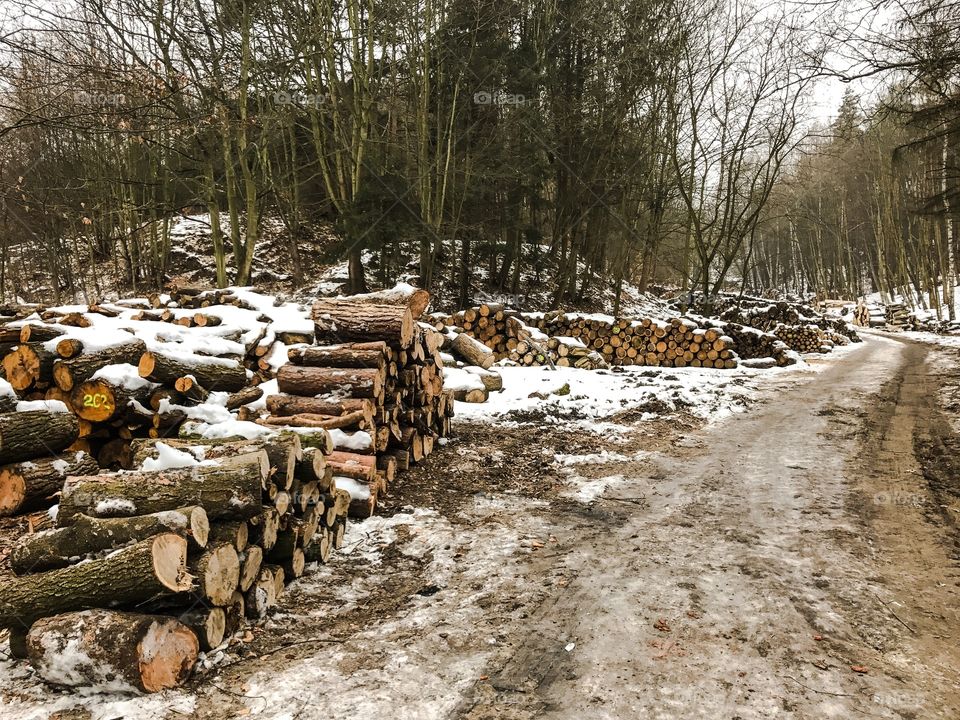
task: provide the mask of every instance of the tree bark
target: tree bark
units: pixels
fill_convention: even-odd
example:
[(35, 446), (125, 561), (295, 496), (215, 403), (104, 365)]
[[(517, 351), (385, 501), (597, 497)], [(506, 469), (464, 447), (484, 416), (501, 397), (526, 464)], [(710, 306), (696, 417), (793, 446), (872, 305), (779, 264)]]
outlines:
[(29, 660), (41, 678), (50, 684), (69, 687), (84, 686), (106, 691), (130, 691), (151, 693), (180, 686), (189, 676), (197, 660), (199, 647), (198, 639), (189, 627), (170, 617), (144, 615), (106, 610), (87, 610), (41, 619), (31, 629), (27, 638)]
[(102, 559), (14, 579), (7, 579), (0, 587), (0, 627), (28, 626), (40, 618), (66, 612), (110, 605), (135, 605), (159, 596), (184, 592), (192, 587), (192, 578), (186, 570), (187, 540), (173, 534), (161, 534), (119, 550)]
[(328, 337), (346, 341), (360, 341), (385, 340), (402, 348), (409, 348), (414, 338), (415, 325), (410, 309), (404, 306), (352, 302), (348, 300), (329, 300), (325, 299), (316, 301), (313, 307), (312, 315), (316, 328), (317, 337)]
[(10, 558), (11, 567), (16, 574), (21, 575), (65, 567), (78, 562), (87, 555), (112, 549), (162, 533), (173, 533), (190, 540), (198, 547), (206, 546), (210, 529), (206, 512), (199, 505), (151, 514), (126, 518), (97, 518), (81, 515), (68, 527), (58, 528), (26, 535), (13, 547)]
[(383, 369), (386, 363), (384, 353), (376, 350), (368, 350), (354, 349), (348, 345), (344, 346), (319, 346), (292, 348), (288, 351), (288, 360), (297, 365), (312, 367), (362, 368)]
[(362, 410), (365, 422), (369, 425), (373, 425), (375, 406), (372, 400), (364, 398), (331, 399), (299, 396), (295, 395), (269, 395), (266, 399), (266, 408), (273, 416), (289, 416), (301, 414), (316, 414), (332, 416), (338, 416)]
[(133, 337), (129, 341), (94, 352), (80, 355), (72, 359), (59, 359), (53, 365), (53, 380), (60, 389), (66, 392), (71, 391), (77, 385), (90, 379), (96, 371), (107, 365), (126, 363), (136, 366), (141, 356), (147, 350), (144, 341)]
[(277, 374), (278, 388), (281, 392), (311, 397), (322, 394), (347, 391), (356, 398), (368, 398), (379, 399), (383, 393), (384, 371), (376, 369), (346, 369), (311, 367), (305, 367), (290, 364), (281, 366)]
[(465, 333), (460, 333), (453, 341), (451, 345), (451, 350), (462, 357), (470, 364), (486, 369), (493, 365), (496, 359), (494, 353), (487, 347), (474, 339)]
[(235, 361), (196, 355), (189, 362), (176, 357), (156, 352), (145, 352), (140, 357), (138, 367), (140, 376), (171, 387), (179, 378), (192, 375), (206, 390), (236, 392), (247, 386), (247, 376), (245, 368)]
[(216, 465), (157, 471), (138, 471), (113, 475), (69, 478), (64, 487), (57, 520), (59, 527), (69, 526), (82, 514), (98, 517), (113, 517), (155, 513), (198, 504), (206, 510), (211, 519), (241, 520), (251, 518), (262, 511), (261, 492), (269, 472), (269, 462), (265, 450), (219, 460)]
[(0, 465), (47, 456), (61, 451), (73, 443), (79, 437), (79, 423), (76, 416), (67, 412), (51, 412), (41, 410), (37, 411), (16, 412), (0, 414)]

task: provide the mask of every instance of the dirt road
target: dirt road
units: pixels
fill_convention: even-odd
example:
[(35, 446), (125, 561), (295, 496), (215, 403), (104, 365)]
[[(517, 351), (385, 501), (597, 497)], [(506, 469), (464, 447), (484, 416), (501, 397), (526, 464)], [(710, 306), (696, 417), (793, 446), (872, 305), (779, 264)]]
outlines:
[[(949, 426), (937, 408), (937, 391), (945, 369), (931, 366), (925, 347), (876, 337), (842, 361), (806, 382), (772, 393), (768, 402), (696, 436), (695, 447), (657, 455), (638, 467), (616, 468), (626, 478), (597, 505), (616, 507), (617, 527), (601, 527), (556, 558), (569, 580), (510, 633), (511, 649), (491, 664), (491, 680), (459, 708), (465, 717), (620, 718), (960, 718), (960, 599), (955, 516), (960, 459), (948, 444)], [(914, 453), (919, 449), (936, 463), (925, 468)]]
[[(821, 361), (821, 372), (764, 378), (759, 401), (749, 411), (708, 425), (684, 417), (634, 424), (629, 435), (605, 440), (577, 428), (548, 430), (541, 422), (514, 428), (460, 424), (457, 439), (398, 482), (384, 515), (351, 527), (346, 554), (290, 587), (280, 613), (233, 648), (230, 655), (183, 692), (96, 706), (95, 717), (371, 718), (496, 720), (557, 719), (960, 718), (960, 533), (960, 436), (942, 411), (960, 409), (960, 369), (953, 351), (876, 336), (844, 356)], [(0, 717), (41, 718), (76, 705), (76, 698), (34, 685), (13, 665)]]

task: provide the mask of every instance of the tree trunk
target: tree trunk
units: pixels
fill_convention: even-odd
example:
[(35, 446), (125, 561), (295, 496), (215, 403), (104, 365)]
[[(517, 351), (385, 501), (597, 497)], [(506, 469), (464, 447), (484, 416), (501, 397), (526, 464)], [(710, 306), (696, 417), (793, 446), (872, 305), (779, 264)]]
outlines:
[(146, 349), (145, 342), (132, 337), (129, 341), (91, 353), (86, 353), (69, 360), (59, 359), (53, 365), (53, 380), (60, 389), (67, 392), (71, 391), (77, 385), (90, 379), (96, 371), (107, 365), (118, 364), (130, 364), (135, 366)]
[(316, 414), (332, 416), (338, 416), (361, 411), (365, 421), (368, 425), (373, 425), (375, 405), (370, 399), (360, 398), (332, 399), (299, 396), (295, 395), (271, 395), (266, 397), (266, 408), (273, 416), (291, 416), (301, 414)]
[(81, 514), (71, 526), (43, 531), (23, 536), (13, 548), (10, 558), (11, 569), (19, 575), (61, 568), (77, 563), (87, 555), (112, 549), (162, 533), (173, 533), (189, 539), (198, 547), (206, 546), (210, 527), (206, 512), (199, 505), (146, 515), (123, 518), (94, 518)]
[(233, 360), (197, 355), (187, 361), (173, 356), (155, 352), (145, 352), (139, 357), (138, 368), (140, 376), (165, 385), (172, 386), (179, 379), (186, 376), (193, 376), (200, 385), (209, 391), (221, 391), (236, 392), (247, 386), (247, 373), (243, 366)]
[(41, 343), (22, 344), (13, 349), (3, 358), (2, 365), (6, 379), (10, 383), (14, 390), (21, 391), (29, 390), (39, 381), (50, 378), (56, 357), (54, 353), (45, 349)]
[(226, 634), (227, 619), (225, 610), (221, 606), (207, 609), (194, 609), (186, 612), (179, 617), (179, 621), (191, 629), (198, 638), (200, 649), (210, 651), (222, 644)]
[(451, 350), (465, 359), (469, 364), (478, 366), (487, 369), (494, 364), (496, 359), (494, 354), (491, 349), (480, 343), (471, 337), (466, 333), (460, 333), (454, 339), (451, 344)]
[(414, 337), (415, 324), (410, 309), (405, 306), (365, 303), (355, 303), (348, 300), (325, 300), (317, 300), (313, 307), (312, 315), (318, 337), (329, 337), (344, 341), (362, 341), (383, 340), (406, 348), (410, 346)]
[(50, 455), (61, 451), (73, 443), (79, 437), (79, 423), (76, 416), (67, 412), (49, 412), (41, 410), (0, 414), (0, 464), (8, 464)]
[(62, 457), (42, 458), (0, 467), (0, 516), (8, 516), (31, 510), (41, 506), (53, 504), (50, 497), (61, 491), (67, 475), (80, 476), (97, 474), (100, 470), (96, 461), (90, 456), (82, 452), (64, 454)]
[(40, 618), (66, 612), (110, 605), (136, 605), (159, 596), (189, 591), (193, 581), (186, 568), (187, 540), (173, 534), (161, 534), (119, 550), (102, 559), (14, 579), (7, 579), (0, 587), (0, 627), (28, 626)]
[(281, 367), (277, 374), (278, 388), (281, 392), (310, 397), (322, 394), (342, 392), (346, 390), (355, 397), (379, 399), (383, 394), (384, 371), (375, 369), (365, 369), (306, 367), (289, 364)]
[(269, 461), (265, 450), (219, 460), (217, 464), (170, 470), (129, 472), (115, 475), (69, 478), (64, 487), (57, 520), (59, 527), (69, 526), (82, 514), (98, 517), (120, 517), (147, 514), (198, 504), (206, 510), (211, 519), (248, 519), (262, 511), (261, 493), (269, 472)]
[(41, 619), (31, 628), (27, 638), (29, 660), (41, 678), (52, 685), (94, 688), (101, 691), (150, 693), (180, 686), (189, 676), (197, 660), (199, 647), (198, 639), (191, 629), (173, 618), (103, 610), (87, 610)]
[(196, 576), (199, 595), (215, 606), (225, 606), (230, 602), (233, 592), (237, 589), (240, 577), (240, 564), (238, 554), (233, 544), (226, 542), (221, 542), (205, 551), (197, 558), (190, 563), (190, 571)]
[(302, 445), (299, 435), (290, 431), (278, 433), (275, 437), (250, 440), (219, 440), (215, 439), (199, 440), (172, 438), (142, 439), (134, 440), (131, 446), (133, 453), (133, 467), (140, 467), (149, 459), (156, 459), (160, 452), (158, 445), (162, 444), (174, 449), (194, 456), (202, 460), (217, 460), (264, 450), (267, 454), (270, 466), (273, 471), (273, 482), (284, 489), (288, 489), (293, 481), (297, 462), (302, 458)]
[(127, 387), (99, 378), (85, 381), (75, 386), (71, 393), (71, 408), (81, 419), (96, 423), (106, 422), (116, 418), (123, 418), (130, 408), (131, 401), (145, 405), (153, 388), (148, 384), (138, 387)]
[(314, 346), (312, 347), (291, 348), (288, 353), (289, 361), (297, 365), (315, 367), (348, 368), (366, 368), (383, 369), (386, 363), (384, 353), (376, 350), (368, 350), (354, 349), (349, 346)]

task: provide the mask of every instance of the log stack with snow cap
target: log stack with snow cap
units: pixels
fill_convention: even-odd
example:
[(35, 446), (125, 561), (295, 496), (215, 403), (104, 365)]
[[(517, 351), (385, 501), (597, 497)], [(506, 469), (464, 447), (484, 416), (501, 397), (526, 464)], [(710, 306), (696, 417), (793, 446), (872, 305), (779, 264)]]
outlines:
[(431, 454), (435, 440), (448, 434), (453, 410), (453, 393), (444, 390), (440, 334), (417, 321), (430, 300), (425, 291), (399, 287), (391, 291), (334, 300), (318, 300), (312, 308), (317, 340), (328, 344), (293, 348), (288, 352), (289, 363), (277, 371), (278, 394), (266, 397), (267, 416), (257, 421), (269, 427), (322, 428), (330, 431), (335, 449), (327, 461), (338, 487), (350, 489), (350, 515), (367, 518), (397, 472)]
[[(351, 495), (336, 486), (325, 456), (334, 449), (330, 434), (320, 426), (295, 434), (237, 419), (264, 395), (255, 384), (266, 366), (272, 375), (279, 349), (286, 361), (287, 343), (312, 340), (312, 324), (305, 310), (239, 288), (237, 305), (207, 307), (203, 318), (174, 309), (160, 313), (119, 305), (82, 310), (40, 314), (7, 331), (19, 341), (8, 348), (9, 366), (19, 385), (0, 384), (0, 495), (9, 513), (32, 507), (34, 495), (47, 505), (57, 500), (56, 528), (24, 535), (11, 554), (10, 565), (17, 576), (0, 586), (0, 626), (9, 628), (12, 649), (29, 657), (42, 676), (52, 683), (98, 685), (99, 667), (127, 668), (137, 657), (136, 642), (158, 643), (170, 657), (141, 678), (124, 674), (127, 689), (150, 691), (180, 683), (196, 658), (196, 647), (214, 648), (248, 620), (257, 620), (278, 602), (285, 583), (297, 578), (312, 562), (325, 562), (343, 542)], [(77, 640), (68, 631), (83, 613), (90, 628), (128, 628), (128, 632), (95, 657), (97, 668), (72, 657), (57, 667), (67, 674), (50, 672), (50, 648)], [(42, 351), (17, 353), (23, 334)], [(126, 472), (104, 472), (109, 466), (126, 468)], [(257, 371), (246, 370), (252, 358)]]
[(483, 305), (437, 320), (436, 327), (450, 327), (474, 337), (492, 351), (498, 360), (507, 359), (522, 365), (556, 365), (594, 369), (611, 365), (658, 365), (676, 367), (734, 368), (739, 363), (733, 340), (712, 328), (704, 329), (684, 318), (673, 318), (666, 322), (650, 318), (630, 318), (557, 312), (543, 313), (520, 313), (497, 306)]

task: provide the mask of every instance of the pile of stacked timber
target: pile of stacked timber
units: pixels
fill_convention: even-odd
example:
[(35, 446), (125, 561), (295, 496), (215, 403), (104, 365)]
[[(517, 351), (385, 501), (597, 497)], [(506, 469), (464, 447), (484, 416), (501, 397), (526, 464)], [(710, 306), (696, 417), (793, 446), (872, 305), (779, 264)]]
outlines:
[[(0, 348), (5, 349), (0, 368), (19, 400), (59, 401), (78, 418), (79, 432), (67, 449), (71, 453), (81, 451), (93, 457), (102, 468), (127, 468), (131, 459), (130, 442), (137, 438), (176, 436), (180, 424), (190, 416), (192, 408), (210, 402), (233, 411), (259, 399), (263, 392), (256, 386), (272, 375), (291, 344), (313, 341), (313, 327), (306, 310), (245, 290), (212, 292), (213, 299), (237, 303), (222, 306), (206, 305), (203, 313), (173, 308), (157, 313), (143, 309), (144, 299), (109, 304), (41, 310), (0, 327)], [(206, 304), (203, 293), (188, 296)], [(161, 302), (176, 304), (168, 295)]]
[(598, 315), (586, 315), (553, 312), (525, 316), (529, 323), (550, 336), (570, 337), (597, 351), (606, 362), (615, 365), (639, 365), (718, 368), (728, 369), (737, 367), (738, 357), (733, 339), (714, 328), (702, 329), (688, 319), (673, 318), (666, 322), (650, 318), (635, 320)]
[(799, 361), (800, 357), (774, 334), (736, 323), (705, 318), (691, 315), (691, 321), (701, 327), (713, 328), (732, 338), (740, 358), (752, 367), (790, 366)]
[(649, 318), (636, 320), (599, 315), (569, 314), (561, 312), (523, 314), (488, 305), (482, 305), (436, 320), (436, 327), (455, 328), (480, 340), (492, 353), (496, 360), (507, 359), (522, 365), (547, 365), (570, 366), (592, 369), (609, 365), (651, 365), (732, 368), (737, 366), (737, 356), (732, 339), (712, 329), (704, 330), (678, 317), (665, 322)]
[[(300, 434), (271, 432), (256, 440), (140, 440), (134, 445), (138, 470), (68, 478), (63, 486), (54, 529), (24, 536), (11, 552), (11, 566), (17, 577), (0, 585), (0, 626), (10, 630), (12, 652), (31, 661), (43, 679), (62, 685), (97, 685), (109, 679), (102, 669), (108, 667), (125, 689), (149, 692), (179, 685), (189, 674), (200, 650), (216, 649), (247, 620), (259, 620), (276, 603), (286, 583), (302, 575), (309, 562), (326, 562), (332, 550), (343, 544), (350, 493), (337, 487), (326, 457), (333, 444), (325, 429), (310, 432), (310, 449), (304, 449)], [(140, 656), (146, 637), (170, 651), (162, 662)], [(60, 655), (71, 642), (85, 652)]]
[[(476, 307), (468, 308), (448, 317), (439, 319), (443, 326), (455, 326), (465, 333), (479, 341), (499, 357), (504, 357), (508, 353), (516, 350), (518, 339), (509, 332), (507, 325), (508, 318), (516, 315), (515, 311), (508, 310), (503, 305), (485, 303)], [(435, 330), (444, 329), (435, 324)]]
[(774, 330), (774, 334), (793, 350), (802, 353), (818, 353), (829, 352), (833, 345), (825, 336), (823, 331), (815, 325), (780, 325)]
[(442, 336), (430, 327), (416, 322), (430, 300), (423, 291), (382, 303), (384, 294), (317, 301), (312, 311), (317, 337), (333, 344), (295, 347), (288, 352), (289, 363), (279, 368), (277, 378), (278, 394), (266, 397), (268, 416), (256, 419), (258, 423), (273, 427), (293, 426), (325, 428), (333, 433), (337, 448), (327, 461), (337, 482), (351, 491), (350, 514), (365, 518), (374, 512), (378, 496), (384, 493), (397, 470), (403, 470), (429, 456), (437, 439), (448, 435), (454, 410), (454, 392), (444, 389), (443, 362), (441, 355)]
[(718, 313), (719, 319), (758, 329), (767, 332), (773, 332), (781, 325), (796, 327), (803, 327), (814, 325), (825, 331), (844, 336), (855, 343), (859, 341), (855, 329), (842, 319), (821, 313), (807, 302), (769, 299), (725, 293), (711, 298), (711, 303), (704, 303), (699, 295), (693, 306), (703, 309), (707, 307), (713, 312)]
[(861, 299), (858, 303), (854, 312), (854, 321), (856, 325), (863, 327), (883, 327), (886, 323), (886, 315), (884, 307), (875, 303), (867, 302)]
[(884, 309), (885, 319), (885, 323), (888, 328), (897, 329), (902, 329), (909, 323), (910, 310), (901, 302), (894, 302), (886, 305)]

